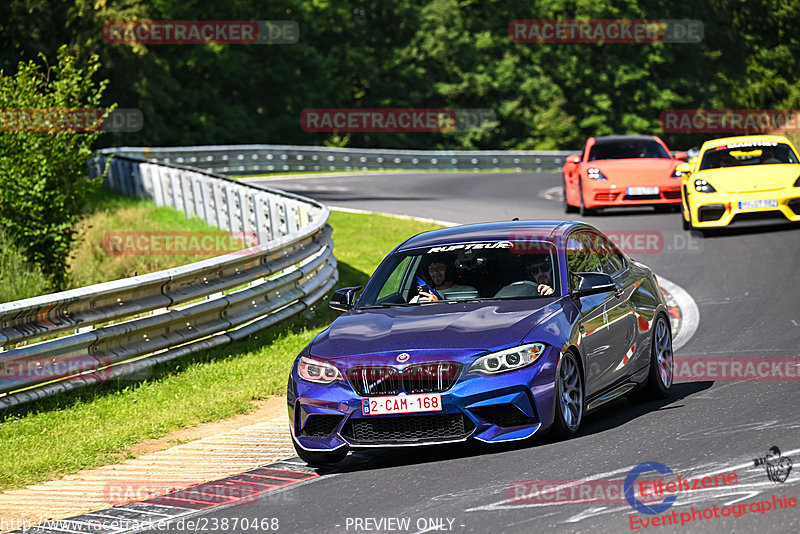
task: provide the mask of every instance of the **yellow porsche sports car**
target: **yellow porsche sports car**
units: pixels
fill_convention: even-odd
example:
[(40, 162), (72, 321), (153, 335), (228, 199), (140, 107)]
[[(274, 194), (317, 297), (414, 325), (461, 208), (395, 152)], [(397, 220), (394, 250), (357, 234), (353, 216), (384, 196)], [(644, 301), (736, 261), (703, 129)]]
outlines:
[(683, 226), (685, 230), (721, 227), (743, 223), (771, 223), (791, 221), (800, 221), (800, 159), (797, 151), (786, 137), (771, 135), (753, 135), (718, 139), (706, 142), (702, 145), (699, 156), (691, 162), (678, 165), (675, 170), (682, 173), (682, 204)]

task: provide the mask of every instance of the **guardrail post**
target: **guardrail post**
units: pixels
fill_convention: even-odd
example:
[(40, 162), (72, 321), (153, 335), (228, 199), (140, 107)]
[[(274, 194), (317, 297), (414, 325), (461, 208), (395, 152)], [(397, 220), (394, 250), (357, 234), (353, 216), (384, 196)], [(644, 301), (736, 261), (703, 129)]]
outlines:
[(236, 196), (234, 192), (234, 184), (229, 184), (225, 186), (226, 200), (226, 206), (227, 210), (229, 231), (232, 233), (235, 232), (240, 231), (240, 219), (237, 215), (236, 202)]
[(187, 219), (193, 215), (193, 203), (191, 198), (191, 183), (185, 172), (179, 172), (179, 181), (183, 203), (183, 210)]
[(264, 211), (264, 201), (266, 196), (262, 193), (257, 193), (252, 196), (255, 208), (254, 214), (255, 216), (255, 223), (257, 238), (259, 244), (267, 243), (269, 241), (268, 220)]
[(212, 180), (211, 184), (213, 192), (214, 206), (215, 226), (219, 228), (224, 228), (227, 226), (224, 222), (223, 216), (222, 197), (218, 180)]
[(180, 188), (177, 175), (178, 171), (171, 168), (167, 170), (169, 176), (172, 196), (172, 207), (177, 210), (184, 211)]
[(280, 206), (276, 198), (272, 195), (269, 196), (269, 207), (270, 227), (271, 239), (276, 239), (282, 235), (281, 228), (280, 211)]

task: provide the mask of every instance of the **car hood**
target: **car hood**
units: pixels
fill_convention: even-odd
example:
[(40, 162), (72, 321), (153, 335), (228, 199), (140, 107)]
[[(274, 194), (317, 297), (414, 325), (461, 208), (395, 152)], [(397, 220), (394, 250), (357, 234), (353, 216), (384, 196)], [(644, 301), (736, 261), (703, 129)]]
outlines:
[(605, 175), (610, 183), (621, 183), (625, 185), (641, 186), (664, 185), (665, 180), (668, 184), (679, 186), (680, 180), (669, 176), (680, 161), (669, 159), (643, 158), (636, 159), (600, 160), (588, 162), (583, 164), (584, 169), (597, 168)]
[(769, 164), (767, 165), (759, 165), (710, 169), (701, 171), (690, 177), (690, 179), (704, 179), (711, 183), (717, 191), (728, 193), (744, 193), (780, 190), (791, 186), (800, 174), (800, 164)]
[(480, 352), (501, 349), (520, 344), (535, 326), (562, 308), (562, 299), (548, 299), (426, 304), (415, 306), (351, 311), (337, 318), (330, 327), (316, 337), (309, 349), (310, 355), (327, 359), (347, 358), (351, 364), (358, 363), (359, 356), (393, 355), (412, 350), (416, 354), (441, 357), (443, 350), (453, 357), (457, 354), (470, 355)]

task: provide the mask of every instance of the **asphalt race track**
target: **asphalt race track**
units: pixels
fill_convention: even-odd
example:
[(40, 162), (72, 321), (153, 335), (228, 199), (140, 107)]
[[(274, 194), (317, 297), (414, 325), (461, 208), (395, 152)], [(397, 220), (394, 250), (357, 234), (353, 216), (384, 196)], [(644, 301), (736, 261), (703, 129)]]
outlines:
[[(639, 404), (624, 399), (611, 403), (584, 421), (578, 437), (560, 443), (541, 438), (533, 444), (493, 446), (463, 445), (352, 454), (336, 469), (315, 469), (320, 476), (259, 497), (256, 502), (217, 508), (195, 515), (209, 519), (208, 525), (232, 520), (278, 518), (279, 532), (533, 532), (549, 529), (563, 532), (622, 532), (632, 530), (631, 520), (643, 521), (655, 516), (635, 512), (618, 490), (632, 468), (643, 462), (660, 462), (685, 479), (735, 471), (738, 476), (735, 484), (680, 493), (673, 507), (663, 514), (680, 513), (746, 503), (746, 513), (694, 520), (682, 526), (635, 525), (642, 532), (800, 532), (799, 508), (755, 511), (749, 505), (785, 495), (800, 498), (800, 382), (796, 379), (733, 381), (696, 378), (673, 385), (673, 396), (667, 400)], [(681, 230), (680, 214), (655, 212), (649, 209), (604, 213), (584, 220), (605, 231), (655, 232), (662, 236), (658, 250), (640, 250), (629, 254), (688, 291), (698, 304), (700, 319), (696, 334), (676, 352), (676, 364), (691, 357), (720, 361), (732, 358), (759, 358), (772, 364), (781, 358), (794, 358), (788, 365), (797, 377), (800, 362), (800, 228), (772, 227), (737, 231), (711, 237), (690, 236)], [(519, 174), (417, 173), (270, 180), (263, 184), (314, 198), (335, 207), (358, 208), (463, 223), (514, 218), (577, 218), (563, 213), (552, 189), (560, 185), (560, 173), (518, 173)], [(765, 456), (771, 446), (777, 446), (796, 465), (784, 483), (769, 480), (763, 467), (754, 467), (754, 458)], [(581, 495), (570, 495), (569, 481), (608, 481), (597, 485), (606, 496), (605, 502), (579, 502)], [(546, 498), (527, 493), (534, 482), (561, 483), (567, 489)]]

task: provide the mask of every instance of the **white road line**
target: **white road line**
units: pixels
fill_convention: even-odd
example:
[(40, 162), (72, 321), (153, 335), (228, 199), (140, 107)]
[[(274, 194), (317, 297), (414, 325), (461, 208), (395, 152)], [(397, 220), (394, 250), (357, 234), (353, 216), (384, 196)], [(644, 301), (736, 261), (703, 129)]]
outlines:
[(462, 224), (453, 222), (427, 218), (423, 218), (406, 215), (401, 215), (390, 213), (373, 211), (339, 206), (328, 206), (333, 211), (352, 213), (378, 215), (395, 218), (403, 220), (411, 220), (428, 223), (437, 224), (448, 227), (460, 226)]
[(695, 333), (699, 325), (699, 310), (697, 304), (688, 292), (676, 284), (658, 274), (659, 285), (674, 297), (681, 311), (681, 327), (673, 342), (673, 350), (676, 351), (686, 344), (692, 337)]

